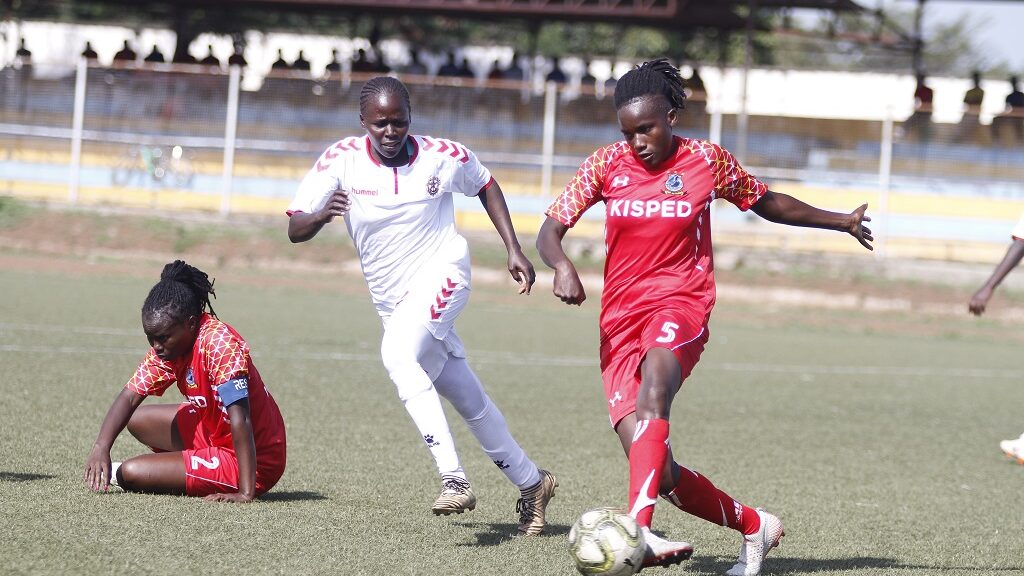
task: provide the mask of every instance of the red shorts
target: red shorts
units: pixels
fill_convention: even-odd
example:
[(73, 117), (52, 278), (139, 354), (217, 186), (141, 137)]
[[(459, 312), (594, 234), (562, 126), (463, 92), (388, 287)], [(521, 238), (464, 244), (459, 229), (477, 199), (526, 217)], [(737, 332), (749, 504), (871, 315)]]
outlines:
[[(238, 491), (238, 462), (233, 448), (211, 445), (209, 435), (205, 433), (197, 412), (189, 403), (183, 403), (179, 408), (174, 420), (185, 448), (181, 452), (184, 463), (186, 478), (186, 494), (190, 496), (204, 496), (215, 493), (230, 493)], [(285, 467), (285, 456), (283, 445), (281, 449), (257, 450), (256, 485), (256, 496), (260, 495), (271, 489), (283, 474)]]
[(688, 325), (692, 325), (691, 315), (673, 309), (663, 309), (650, 316), (646, 321), (607, 337), (601, 343), (600, 352), (602, 377), (612, 426), (616, 427), (620, 420), (636, 410), (636, 399), (641, 381), (640, 366), (648, 351), (654, 348), (666, 348), (673, 352), (681, 368), (680, 384), (688, 377), (699, 360), (709, 336), (708, 326), (702, 326), (696, 334), (685, 332)]

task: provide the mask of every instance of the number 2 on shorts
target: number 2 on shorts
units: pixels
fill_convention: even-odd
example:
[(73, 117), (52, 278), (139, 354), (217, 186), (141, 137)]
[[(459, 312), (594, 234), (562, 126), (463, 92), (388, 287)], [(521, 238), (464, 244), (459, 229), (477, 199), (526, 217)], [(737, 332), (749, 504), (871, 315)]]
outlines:
[(218, 468), (220, 463), (218, 456), (213, 456), (210, 460), (206, 460), (198, 456), (193, 455), (191, 458), (191, 466), (193, 470), (197, 470), (200, 465), (209, 470), (214, 470)]

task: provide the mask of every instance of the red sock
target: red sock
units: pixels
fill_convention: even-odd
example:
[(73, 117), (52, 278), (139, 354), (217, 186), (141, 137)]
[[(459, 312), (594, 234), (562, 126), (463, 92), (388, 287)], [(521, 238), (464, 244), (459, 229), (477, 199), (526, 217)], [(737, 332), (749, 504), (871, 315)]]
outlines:
[(746, 535), (758, 531), (760, 527), (760, 518), (755, 510), (742, 504), (714, 486), (707, 478), (696, 472), (680, 466), (680, 478), (676, 487), (664, 496), (681, 510), (708, 521), (735, 529)]
[(629, 455), (629, 505), (630, 513), (640, 526), (650, 527), (660, 483), (661, 474), (668, 453), (669, 421), (662, 419), (638, 420)]

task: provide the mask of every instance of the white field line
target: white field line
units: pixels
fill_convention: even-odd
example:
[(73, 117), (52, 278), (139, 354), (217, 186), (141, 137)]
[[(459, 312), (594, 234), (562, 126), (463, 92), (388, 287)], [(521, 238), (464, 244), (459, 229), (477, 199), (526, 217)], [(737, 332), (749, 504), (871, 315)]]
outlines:
[[(933, 378), (1020, 379), (1019, 371), (979, 368), (945, 368), (918, 366), (851, 366), (741, 363), (718, 363), (704, 362), (699, 369), (728, 372), (847, 376), (880, 376)], [(567, 356), (552, 356), (540, 354), (517, 354), (501, 351), (474, 351), (470, 359), (473, 364), (492, 365), (566, 367), (598, 367), (597, 357)], [(14, 344), (0, 344), (0, 353), (33, 354), (53, 355), (58, 354), (110, 355), (142, 357), (146, 350), (142, 347), (54, 346)], [(339, 361), (379, 363), (381, 358), (375, 353), (309, 352), (292, 351), (288, 352), (253, 352), (253, 358), (281, 358), (295, 360)]]

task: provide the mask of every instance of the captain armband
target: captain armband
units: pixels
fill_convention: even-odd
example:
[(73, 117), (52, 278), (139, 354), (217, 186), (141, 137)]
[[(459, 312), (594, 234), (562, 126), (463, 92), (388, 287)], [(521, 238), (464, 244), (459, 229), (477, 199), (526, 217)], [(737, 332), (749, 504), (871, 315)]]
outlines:
[(248, 398), (248, 377), (239, 377), (228, 381), (217, 386), (217, 392), (222, 404), (225, 408), (243, 399)]

